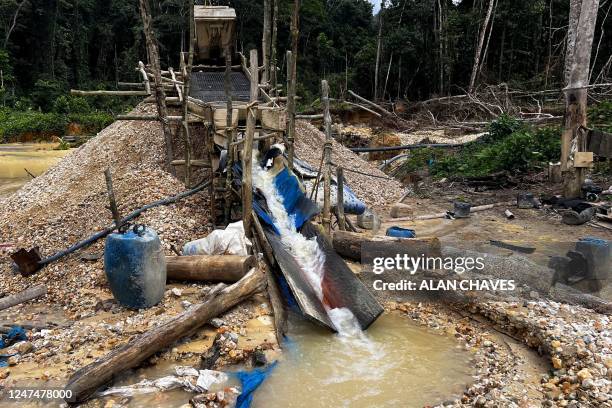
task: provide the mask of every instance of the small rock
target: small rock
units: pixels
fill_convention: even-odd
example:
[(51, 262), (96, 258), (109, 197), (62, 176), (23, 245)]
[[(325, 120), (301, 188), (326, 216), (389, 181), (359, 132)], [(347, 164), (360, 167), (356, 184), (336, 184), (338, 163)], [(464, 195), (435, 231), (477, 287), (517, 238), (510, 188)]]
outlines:
[(218, 318), (212, 318), (209, 323), (214, 327), (217, 328), (219, 328), (226, 325), (226, 324), (222, 319)]
[(264, 352), (260, 350), (255, 350), (252, 355), (252, 362), (253, 366), (257, 367), (258, 366), (264, 366), (267, 364), (267, 360), (266, 356)]
[(181, 297), (182, 295), (182, 290), (181, 290), (178, 288), (172, 288), (170, 293), (176, 297)]
[(579, 371), (578, 370), (577, 376), (578, 378), (581, 382), (585, 380), (585, 379), (589, 379), (593, 377), (592, 376), (588, 369), (585, 368)]
[(0, 369), (0, 379), (4, 379), (8, 377), (10, 374), (10, 369), (6, 368), (8, 367), (3, 367), (1, 368)]
[(23, 342), (22, 342), (17, 345), (17, 349), (20, 354), (26, 354), (32, 350), (33, 349), (33, 345), (31, 342), (25, 341)]
[(563, 364), (560, 358), (558, 357), (552, 357), (551, 359), (554, 369), (561, 369), (563, 366)]
[(20, 359), (18, 355), (14, 356), (12, 356), (7, 359), (7, 362), (9, 366), (13, 366), (17, 365)]

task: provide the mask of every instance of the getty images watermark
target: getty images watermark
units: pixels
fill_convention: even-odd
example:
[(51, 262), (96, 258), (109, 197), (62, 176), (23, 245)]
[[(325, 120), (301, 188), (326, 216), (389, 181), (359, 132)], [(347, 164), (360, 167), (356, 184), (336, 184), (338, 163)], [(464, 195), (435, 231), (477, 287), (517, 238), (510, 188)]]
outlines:
[[(514, 279), (458, 279), (465, 274), (477, 274), (485, 269), (485, 258), (479, 256), (473, 257), (469, 256), (461, 257), (426, 256), (422, 253), (419, 257), (406, 254), (395, 254), (391, 256), (375, 256), (371, 258), (371, 262), (367, 262), (373, 274), (379, 278), (372, 279), (372, 289), (380, 291), (513, 291), (517, 288)], [(395, 279), (398, 275), (412, 278), (398, 279), (389, 282), (385, 275), (392, 275)], [(428, 278), (427, 272), (436, 271), (437, 276)], [(448, 274), (450, 278), (444, 279), (438, 275)]]

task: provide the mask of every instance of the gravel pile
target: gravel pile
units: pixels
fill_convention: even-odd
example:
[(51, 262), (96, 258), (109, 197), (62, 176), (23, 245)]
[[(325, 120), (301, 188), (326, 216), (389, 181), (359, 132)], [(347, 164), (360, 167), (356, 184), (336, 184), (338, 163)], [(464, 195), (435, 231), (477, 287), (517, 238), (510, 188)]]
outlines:
[[(112, 224), (103, 171), (110, 166), (120, 213), (125, 214), (146, 204), (179, 193), (185, 189), (183, 184), (164, 170), (164, 142), (160, 124), (151, 122), (119, 121), (106, 128), (94, 138), (65, 157), (60, 163), (27, 184), (15, 194), (4, 200), (0, 209), (0, 242), (5, 256), (19, 248), (30, 248), (38, 245), (43, 256), (48, 256), (71, 245)], [(45, 268), (32, 277), (24, 278), (12, 268), (12, 261), (6, 256), (0, 257), (0, 295), (14, 293), (36, 283), (46, 283), (49, 287), (48, 301), (77, 308), (86, 289), (105, 286), (102, 261), (84, 262), (80, 259), (84, 252), (101, 254), (104, 240), (100, 240), (90, 248), (80, 251)], [(209, 231), (208, 194), (203, 192), (171, 206), (152, 209), (135, 220), (157, 230), (169, 255), (171, 243), (179, 247), (187, 241), (204, 236)], [(135, 109), (134, 114), (153, 113), (153, 106), (140, 106)]]
[[(389, 177), (383, 172), (377, 169), (375, 165), (368, 162), (337, 142), (333, 140), (332, 153), (332, 162), (345, 169), (344, 173), (347, 183), (357, 196), (369, 206), (374, 208), (392, 205), (400, 199), (403, 193), (402, 185), (397, 181)], [(298, 157), (318, 169), (320, 164), (325, 139), (325, 135), (309, 123), (302, 121), (297, 121), (296, 128), (295, 150)], [(356, 170), (364, 174), (355, 173), (349, 170)]]

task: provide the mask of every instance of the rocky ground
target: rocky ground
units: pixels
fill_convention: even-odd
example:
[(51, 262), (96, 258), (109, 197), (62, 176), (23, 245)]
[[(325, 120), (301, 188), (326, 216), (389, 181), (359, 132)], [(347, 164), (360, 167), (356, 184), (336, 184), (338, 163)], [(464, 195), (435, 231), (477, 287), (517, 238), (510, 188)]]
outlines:
[[(40, 177), (36, 178), (0, 204), (0, 297), (40, 283), (50, 288), (47, 297), (0, 312), (0, 329), (16, 323), (28, 325), (28, 340), (1, 351), (12, 355), (7, 368), (0, 368), (0, 387), (38, 384), (62, 386), (73, 372), (151, 328), (161, 324), (197, 303), (210, 289), (210, 285), (170, 282), (161, 304), (145, 310), (128, 310), (116, 304), (107, 285), (102, 262), (103, 241), (52, 264), (28, 279), (17, 274), (7, 256), (17, 248), (39, 246), (45, 257), (111, 224), (103, 173), (110, 166), (120, 212), (124, 214), (145, 204), (184, 191), (184, 184), (163, 169), (163, 137), (158, 124), (149, 122), (116, 122)], [(612, 341), (610, 317), (586, 309), (537, 298), (522, 302), (482, 302), (460, 310), (416, 303), (390, 303), (387, 308), (401, 310), (413, 319), (455, 337), (474, 353), (478, 374), (460, 399), (442, 403), (446, 406), (507, 407), (557, 406), (584, 407), (611, 406)], [(160, 373), (147, 368), (180, 365), (200, 367), (216, 343), (221, 354), (213, 369), (242, 363), (250, 367), (263, 354), (270, 361), (280, 352), (274, 338), (270, 307), (265, 296), (259, 294), (214, 321), (192, 336), (150, 358), (141, 370), (128, 374), (146, 378)], [(607, 236), (605, 231), (559, 225), (554, 213), (517, 211), (517, 219), (509, 224), (501, 209), (475, 216), (469, 221), (430, 221), (411, 224), (421, 236), (440, 236), (446, 243), (463, 243), (469, 246), (504, 232), (519, 240), (537, 232), (549, 238), (574, 239), (578, 233)], [(137, 220), (158, 231), (167, 255), (188, 241), (205, 236), (211, 229), (206, 191), (172, 205), (149, 210)], [(332, 160), (338, 165), (360, 172), (346, 172), (347, 182), (360, 199), (384, 215), (383, 228), (393, 223), (386, 215), (386, 209), (405, 193), (402, 185), (334, 141)], [(426, 186), (403, 201), (415, 208), (415, 215), (448, 210), (450, 202), (463, 195), (448, 183)], [(318, 169), (325, 136), (314, 127), (300, 120), (296, 140), (296, 155)], [(498, 194), (473, 194), (474, 205), (512, 198), (515, 191)], [(109, 398), (92, 401), (89, 406), (124, 406), (126, 400)], [(200, 406), (223, 406), (216, 394)], [(151, 107), (139, 106), (135, 113), (151, 113)], [(535, 359), (525, 345), (541, 354)]]

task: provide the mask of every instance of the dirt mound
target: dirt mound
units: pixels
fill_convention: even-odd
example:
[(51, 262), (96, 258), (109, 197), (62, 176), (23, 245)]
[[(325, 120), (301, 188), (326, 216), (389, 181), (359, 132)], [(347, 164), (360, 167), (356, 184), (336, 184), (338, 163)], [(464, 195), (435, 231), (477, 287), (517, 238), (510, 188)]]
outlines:
[[(72, 152), (55, 166), (3, 201), (0, 210), (0, 243), (9, 243), (14, 245), (6, 249), (6, 255), (17, 248), (39, 246), (43, 256), (48, 256), (73, 244), (112, 224), (103, 171), (110, 166), (120, 213), (125, 214), (150, 202), (176, 194), (186, 189), (183, 184), (164, 170), (164, 140), (160, 125), (152, 122), (120, 121), (112, 124), (87, 143)], [(84, 289), (105, 286), (102, 260), (87, 263), (80, 260), (82, 252), (78, 252), (44, 269), (33, 277), (23, 278), (13, 270), (11, 260), (5, 255), (0, 259), (0, 295), (13, 293), (37, 282), (48, 283), (51, 298), (65, 304), (77, 301)], [(203, 192), (169, 207), (156, 208), (145, 213), (136, 221), (156, 229), (169, 255), (171, 243), (180, 246), (187, 241), (206, 235), (209, 229), (208, 192)], [(135, 109), (134, 114), (154, 114), (152, 106), (140, 105)], [(89, 248), (85, 252), (102, 253), (104, 239)]]
[[(348, 184), (358, 197), (371, 207), (382, 207), (390, 205), (398, 201), (404, 190), (399, 182), (389, 177), (373, 165), (337, 142), (332, 141), (332, 159), (333, 163), (345, 169), (345, 175)], [(325, 135), (309, 123), (302, 121), (297, 121), (295, 147), (297, 156), (315, 168), (319, 167), (325, 139)]]

